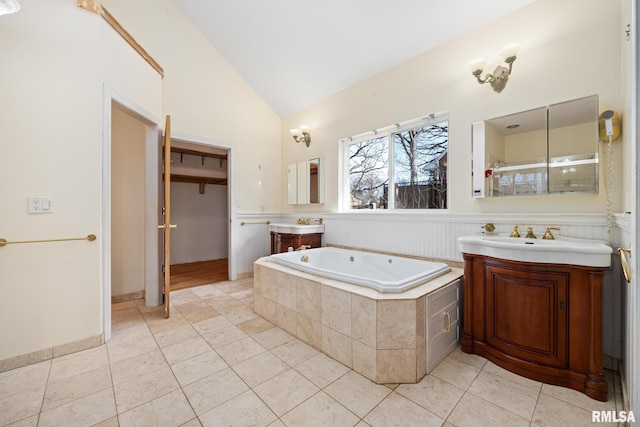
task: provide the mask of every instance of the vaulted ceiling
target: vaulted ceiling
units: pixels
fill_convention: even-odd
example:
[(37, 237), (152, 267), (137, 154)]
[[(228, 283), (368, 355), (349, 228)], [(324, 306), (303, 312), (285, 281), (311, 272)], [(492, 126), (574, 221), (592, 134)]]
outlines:
[(535, 0), (266, 0), (173, 0), (183, 12), (280, 116), (284, 117), (392, 67), (490, 22)]

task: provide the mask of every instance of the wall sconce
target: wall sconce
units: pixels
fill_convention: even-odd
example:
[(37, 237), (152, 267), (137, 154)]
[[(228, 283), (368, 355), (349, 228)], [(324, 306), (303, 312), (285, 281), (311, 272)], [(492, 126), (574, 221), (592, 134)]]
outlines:
[(309, 131), (309, 127), (304, 125), (300, 125), (299, 129), (290, 129), (290, 133), (292, 134), (293, 138), (297, 143), (304, 142), (308, 148), (310, 146), (311, 138)]
[(0, 15), (9, 14), (17, 12), (20, 10), (20, 6), (17, 0), (0, 0)]
[(492, 74), (488, 73), (483, 79), (481, 75), (487, 62), (487, 58), (479, 58), (471, 61), (468, 65), (472, 72), (472, 73), (480, 84), (489, 83), (496, 92), (501, 92), (505, 87), (512, 70), (512, 65), (515, 60), (519, 46), (518, 44), (510, 44), (501, 50), (500, 54), (504, 59), (505, 63), (508, 64), (508, 68), (500, 65), (497, 66)]

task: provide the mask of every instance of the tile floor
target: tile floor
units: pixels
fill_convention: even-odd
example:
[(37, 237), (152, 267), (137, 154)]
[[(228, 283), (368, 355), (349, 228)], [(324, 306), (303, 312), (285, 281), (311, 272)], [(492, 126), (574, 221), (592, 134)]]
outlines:
[(611, 393), (609, 403), (598, 402), (572, 390), (543, 384), (514, 375), (479, 357), (456, 350), (418, 384), (378, 385), (319, 352), (254, 314), (252, 310), (253, 295), (252, 278), (172, 292), (173, 314), (169, 320), (163, 318), (161, 309), (144, 307), (142, 300), (112, 305), (113, 337), (106, 345), (57, 358), (0, 374), (0, 425), (31, 426), (356, 426), (590, 426), (592, 410), (622, 410), (619, 380), (607, 370)]

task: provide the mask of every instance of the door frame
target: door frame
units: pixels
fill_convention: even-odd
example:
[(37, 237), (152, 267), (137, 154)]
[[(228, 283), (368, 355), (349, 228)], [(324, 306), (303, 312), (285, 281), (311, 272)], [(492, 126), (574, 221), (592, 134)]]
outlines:
[[(103, 89), (102, 157), (102, 186), (101, 261), (102, 313), (102, 327), (105, 343), (111, 339), (111, 269), (112, 265), (111, 252), (111, 179), (112, 174), (111, 151), (112, 102), (117, 103), (142, 122), (149, 129), (145, 138), (145, 165), (153, 162), (159, 168), (157, 146), (161, 129), (161, 119), (105, 83)], [(158, 277), (154, 280), (153, 275), (158, 276), (158, 266), (161, 262), (157, 257), (159, 241), (159, 234), (157, 230), (158, 211), (156, 206), (152, 209), (148, 206), (149, 198), (159, 198), (157, 185), (153, 188), (148, 188), (151, 180), (157, 182), (159, 172), (152, 176), (153, 171), (145, 167), (145, 195), (147, 208), (145, 210), (145, 223), (150, 221), (149, 215), (153, 215), (153, 221), (151, 225), (156, 232), (145, 231), (145, 301), (156, 300), (161, 301), (161, 284)], [(157, 160), (149, 159), (150, 155)], [(149, 223), (145, 227), (149, 229)]]
[(237, 280), (237, 261), (233, 249), (238, 246), (236, 241), (237, 237), (233, 231), (236, 217), (236, 208), (233, 202), (235, 193), (235, 144), (231, 143), (218, 141), (202, 137), (195, 136), (183, 133), (171, 131), (171, 141), (178, 141), (191, 144), (220, 148), (228, 150), (227, 163), (227, 204), (229, 221), (228, 226), (228, 280)]

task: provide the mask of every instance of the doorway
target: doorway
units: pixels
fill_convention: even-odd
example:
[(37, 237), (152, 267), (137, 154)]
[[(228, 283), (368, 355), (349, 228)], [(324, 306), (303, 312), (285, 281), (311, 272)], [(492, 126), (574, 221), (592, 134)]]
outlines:
[(229, 230), (230, 218), (228, 180), (229, 148), (199, 144), (175, 138), (171, 139), (171, 208), (172, 222), (179, 224), (172, 234), (171, 243), (171, 289), (175, 290), (228, 280), (229, 276)]

